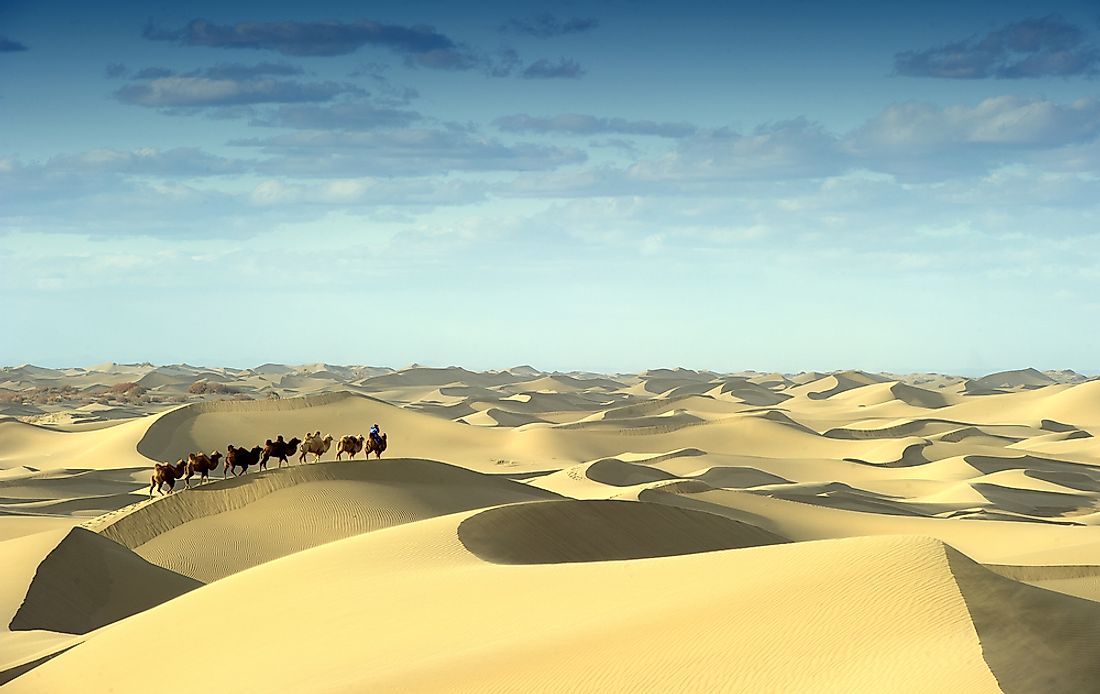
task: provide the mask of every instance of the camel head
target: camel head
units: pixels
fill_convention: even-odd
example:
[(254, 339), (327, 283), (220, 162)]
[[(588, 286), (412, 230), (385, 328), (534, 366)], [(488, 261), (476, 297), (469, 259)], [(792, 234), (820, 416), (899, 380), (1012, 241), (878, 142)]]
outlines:
[(222, 457), (222, 453), (219, 451), (215, 451), (210, 455), (210, 459), (215, 465)]

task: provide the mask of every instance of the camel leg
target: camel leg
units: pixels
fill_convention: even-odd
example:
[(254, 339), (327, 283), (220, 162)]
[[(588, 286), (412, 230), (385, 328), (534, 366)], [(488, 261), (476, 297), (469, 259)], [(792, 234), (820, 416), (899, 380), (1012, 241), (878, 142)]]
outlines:
[(156, 482), (155, 477), (151, 479), (151, 482), (149, 490), (149, 498), (153, 497), (154, 486)]

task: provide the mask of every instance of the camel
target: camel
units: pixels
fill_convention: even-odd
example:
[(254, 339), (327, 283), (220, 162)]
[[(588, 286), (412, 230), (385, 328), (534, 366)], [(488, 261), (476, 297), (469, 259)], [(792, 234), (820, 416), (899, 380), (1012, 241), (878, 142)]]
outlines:
[(360, 435), (356, 437), (351, 435), (343, 435), (338, 444), (336, 459), (339, 460), (342, 453), (348, 453), (350, 458), (354, 458), (356, 454), (364, 448), (364, 436)]
[(311, 454), (315, 455), (315, 461), (319, 461), (322, 456), (330, 449), (333, 439), (331, 435), (325, 436), (322, 440), (320, 430), (314, 434), (307, 434), (305, 441), (301, 444), (301, 452), (299, 458), (300, 462), (304, 463), (307, 462), (307, 455)]
[(285, 462), (289, 465), (288, 456), (293, 456), (297, 451), (298, 446), (301, 442), (300, 438), (294, 437), (289, 441), (284, 441), (282, 435), (278, 435), (277, 440), (273, 442), (270, 439), (266, 441), (262, 451), (262, 456), (259, 463), (260, 469), (266, 469), (267, 462), (271, 458), (278, 458), (280, 462), (278, 468)]
[(209, 455), (202, 453), (189, 453), (187, 463), (185, 481), (186, 487), (190, 489), (190, 479), (196, 474), (200, 474), (200, 485), (208, 480), (208, 473), (217, 469), (220, 460), (222, 456), (221, 452), (216, 451)]
[(183, 476), (188, 462), (180, 458), (175, 465), (156, 463), (151, 478), (151, 483), (149, 491), (150, 498), (152, 498), (154, 488), (163, 495), (165, 494), (162, 489), (163, 484), (168, 484), (170, 494), (174, 489), (174, 485), (176, 480)]
[[(254, 465), (258, 463), (263, 449), (257, 446), (249, 450), (242, 447), (235, 447), (230, 444), (227, 448), (223, 470), (223, 480), (231, 470), (235, 476), (245, 473), (250, 465)], [(236, 471), (237, 467), (241, 467), (241, 474)]]
[(380, 459), (381, 455), (387, 448), (387, 434), (381, 433), (377, 440), (372, 437), (367, 440), (364, 449), (365, 456), (369, 458), (370, 453), (374, 452), (376, 455), (376, 459)]

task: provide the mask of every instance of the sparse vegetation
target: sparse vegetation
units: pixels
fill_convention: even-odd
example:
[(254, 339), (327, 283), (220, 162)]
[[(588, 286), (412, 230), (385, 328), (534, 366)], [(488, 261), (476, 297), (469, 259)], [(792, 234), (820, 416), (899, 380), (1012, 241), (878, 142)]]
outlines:
[(116, 395), (137, 396), (144, 395), (148, 389), (141, 385), (135, 382), (124, 382), (113, 385), (108, 389), (108, 393)]
[(189, 393), (198, 395), (207, 394), (235, 394), (239, 392), (236, 389), (223, 383), (202, 380), (194, 382), (188, 389)]

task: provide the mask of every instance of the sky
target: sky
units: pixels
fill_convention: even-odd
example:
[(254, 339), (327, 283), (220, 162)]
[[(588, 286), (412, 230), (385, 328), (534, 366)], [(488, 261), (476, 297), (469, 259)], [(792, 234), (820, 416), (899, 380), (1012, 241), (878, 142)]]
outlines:
[(841, 2), (479, 2), (355, 2), (40, 3), (0, 0), (0, 365), (81, 366), (107, 361), (252, 366), (265, 362), (458, 365), (482, 370), (526, 363), (547, 370), (629, 371), (674, 366), (725, 371), (877, 370), (976, 373), (1030, 366), (1100, 372), (1100, 11), (1094, 0), (885, 3)]

